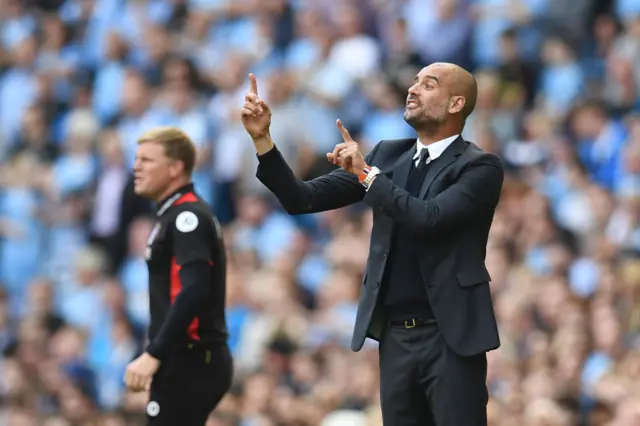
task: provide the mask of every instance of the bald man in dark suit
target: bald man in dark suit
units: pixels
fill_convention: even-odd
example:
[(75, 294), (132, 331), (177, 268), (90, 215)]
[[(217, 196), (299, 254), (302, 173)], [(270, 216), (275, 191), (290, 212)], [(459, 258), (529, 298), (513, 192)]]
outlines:
[(494, 212), (499, 200), (504, 176), (502, 164), (497, 157), (464, 140), (461, 135), (466, 119), (473, 112), (477, 96), (477, 83), (467, 71), (453, 64), (436, 63), (422, 69), (409, 89), (404, 119), (417, 130), (418, 139), (386, 140), (380, 142), (365, 156), (339, 120), (338, 127), (343, 140), (326, 158), (341, 168), (306, 183), (296, 178), (280, 154), (269, 134), (271, 116), (268, 106), (259, 98), (256, 78), (250, 74), (251, 86), (241, 113), (244, 126), (253, 140), (259, 159), (257, 176), (276, 196), (289, 214), (307, 214), (339, 208), (361, 201), (373, 208), (374, 217), (369, 256), (362, 288), (352, 344), (353, 351), (360, 350), (366, 337), (379, 341), (382, 413), (385, 426), (479, 426), (487, 424), (486, 352), (498, 348), (500, 343), (489, 287), (490, 277), (485, 265), (486, 246)]

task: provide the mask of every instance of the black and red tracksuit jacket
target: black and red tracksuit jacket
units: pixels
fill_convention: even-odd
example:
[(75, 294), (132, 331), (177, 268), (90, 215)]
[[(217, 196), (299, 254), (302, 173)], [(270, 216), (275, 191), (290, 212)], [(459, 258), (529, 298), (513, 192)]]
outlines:
[(225, 302), (226, 260), (224, 243), (220, 225), (208, 206), (195, 194), (193, 184), (181, 188), (160, 203), (156, 216), (156, 222), (148, 238), (146, 257), (149, 274), (150, 315), (149, 340), (146, 352), (161, 360), (173, 351), (194, 344), (207, 348), (226, 343), (228, 335), (225, 318)]

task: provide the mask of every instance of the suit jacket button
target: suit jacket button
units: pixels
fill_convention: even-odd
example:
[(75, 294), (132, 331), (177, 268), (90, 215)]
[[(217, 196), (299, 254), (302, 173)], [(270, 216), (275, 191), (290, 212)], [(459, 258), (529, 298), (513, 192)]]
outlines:
[(385, 250), (383, 255), (385, 258), (388, 257), (388, 252), (389, 251)]
[(380, 285), (380, 281), (376, 281), (375, 283), (375, 287), (379, 287)]

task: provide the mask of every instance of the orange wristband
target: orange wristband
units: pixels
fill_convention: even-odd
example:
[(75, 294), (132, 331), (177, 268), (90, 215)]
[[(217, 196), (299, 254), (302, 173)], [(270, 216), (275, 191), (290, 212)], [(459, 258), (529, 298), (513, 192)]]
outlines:
[(371, 167), (367, 166), (365, 166), (363, 170), (360, 174), (358, 178), (360, 183), (363, 184), (368, 174), (371, 170)]

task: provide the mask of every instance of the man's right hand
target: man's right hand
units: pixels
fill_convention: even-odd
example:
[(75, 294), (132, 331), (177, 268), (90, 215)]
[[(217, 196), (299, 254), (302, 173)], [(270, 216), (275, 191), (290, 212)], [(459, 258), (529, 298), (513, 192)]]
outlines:
[(245, 102), (241, 111), (241, 119), (245, 129), (252, 138), (258, 152), (270, 149), (273, 144), (270, 140), (269, 131), (271, 120), (271, 111), (264, 101), (259, 98), (256, 78), (253, 74), (249, 74), (250, 85), (250, 89), (245, 98)]

